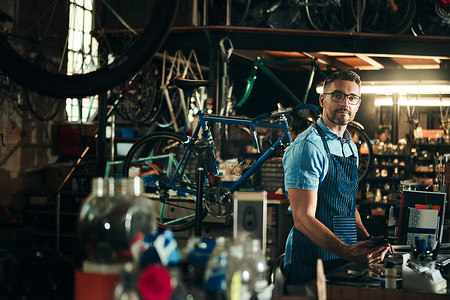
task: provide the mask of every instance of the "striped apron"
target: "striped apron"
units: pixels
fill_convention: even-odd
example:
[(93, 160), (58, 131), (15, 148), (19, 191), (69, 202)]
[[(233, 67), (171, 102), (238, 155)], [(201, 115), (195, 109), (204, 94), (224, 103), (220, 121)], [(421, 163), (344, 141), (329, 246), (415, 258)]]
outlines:
[[(357, 241), (357, 233), (355, 215), (355, 202), (358, 185), (358, 180), (357, 159), (355, 155), (348, 157), (341, 157), (331, 154), (327, 143), (325, 139), (325, 134), (319, 126), (315, 124), (323, 143), (326, 151), (329, 164), (328, 171), (318, 191), (318, 201), (316, 211), (316, 218), (320, 221), (328, 228), (339, 238), (348, 245), (354, 245)], [(287, 284), (303, 284), (316, 278), (316, 262), (318, 258), (322, 259), (324, 263), (325, 273), (347, 263), (338, 256), (319, 247), (308, 239), (305, 235), (293, 227), (292, 230), (292, 264), (286, 266), (287, 278)]]

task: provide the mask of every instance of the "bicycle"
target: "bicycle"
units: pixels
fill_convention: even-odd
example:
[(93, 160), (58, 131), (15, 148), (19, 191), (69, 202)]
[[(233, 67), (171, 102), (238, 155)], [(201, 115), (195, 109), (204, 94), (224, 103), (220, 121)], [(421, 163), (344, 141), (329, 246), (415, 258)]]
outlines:
[(416, 19), (414, 20), (414, 24), (411, 29), (412, 32), (415, 36), (420, 35), (449, 36), (450, 34), (450, 5), (448, 1), (434, 0), (422, 0), (417, 3), (417, 10), (422, 13), (416, 15)]
[[(250, 73), (246, 80), (244, 93), (240, 99), (236, 101), (236, 107), (242, 107), (246, 103), (254, 87), (258, 74), (259, 69), (278, 87), (280, 91), (284, 93), (293, 104), (305, 104), (307, 100), (316, 73), (319, 73), (323, 80), (326, 78), (326, 74), (319, 66), (316, 58), (312, 58), (311, 60), (306, 62), (286, 61), (266, 61), (258, 57), (257, 57), (254, 62)], [(310, 66), (311, 70), (307, 82), (303, 96), (301, 100), (285, 85), (266, 67), (268, 65), (299, 65)], [(352, 121), (347, 128), (352, 136), (353, 140), (357, 146), (359, 155), (359, 162), (358, 166), (359, 182), (363, 182), (367, 177), (370, 171), (374, 155), (371, 142), (364, 130), (364, 126), (356, 121)], [(227, 107), (233, 107), (229, 103)]]
[[(175, 18), (179, 0), (166, 0), (142, 1), (136, 0), (124, 1), (95, 1), (95, 5), (92, 9), (94, 15), (92, 19), (92, 34), (98, 44), (98, 56), (95, 47), (91, 49), (89, 53), (80, 58), (79, 67), (74, 75), (67, 75), (66, 65), (67, 61), (68, 31), (61, 27), (61, 20), (65, 20), (69, 23), (67, 11), (70, 1), (37, 1), (27, 1), (28, 10), (21, 10), (19, 15), (16, 1), (3, 1), (0, 7), (8, 17), (4, 24), (0, 24), (1, 33), (0, 38), (0, 69), (20, 84), (30, 89), (49, 96), (67, 98), (79, 98), (107, 91), (119, 85), (133, 76), (146, 61), (153, 56), (163, 43)], [(50, 60), (54, 62), (60, 67), (56, 70), (48, 71), (35, 63), (36, 53), (42, 53)]]
[[(158, 132), (147, 135), (136, 142), (130, 149), (123, 163), (123, 177), (138, 176), (144, 178), (146, 195), (152, 199), (156, 209), (159, 213), (157, 220), (158, 226), (178, 231), (190, 228), (209, 214), (219, 218), (225, 218), (231, 214), (233, 193), (256, 172), (263, 163), (280, 151), (291, 142), (287, 116), (292, 113), (297, 113), (303, 116), (311, 115), (317, 118), (319, 114), (317, 107), (311, 104), (300, 104), (286, 109), (279, 105), (277, 110), (251, 119), (239, 117), (227, 117), (205, 114), (200, 105), (197, 113), (198, 121), (192, 135), (187, 137), (171, 132)], [(214, 122), (242, 125), (249, 129), (255, 149), (262, 150), (257, 135), (256, 127), (264, 127), (280, 131), (280, 136), (253, 164), (245, 166), (245, 170), (237, 180), (226, 186), (220, 177), (219, 166), (215, 153), (215, 145), (209, 124)], [(177, 87), (193, 94), (195, 101), (199, 104), (197, 88), (210, 85), (209, 81), (199, 80), (199, 81), (175, 78), (174, 82)], [(200, 157), (204, 163), (199, 166), (204, 172), (197, 172), (197, 161), (193, 157)]]
[[(233, 0), (229, 9), (223, 1), (212, 1), (211, 5), (212, 17), (216, 19), (218, 24), (225, 25), (220, 20), (227, 16), (231, 21), (229, 25), (242, 26), (301, 29), (311, 29), (323, 31), (360, 32), (402, 34), (410, 30), (416, 11), (416, 0), (354, 0), (344, 1), (322, 0), (271, 0), (261, 1), (252, 5), (250, 0)], [(239, 22), (234, 21), (237, 18)]]

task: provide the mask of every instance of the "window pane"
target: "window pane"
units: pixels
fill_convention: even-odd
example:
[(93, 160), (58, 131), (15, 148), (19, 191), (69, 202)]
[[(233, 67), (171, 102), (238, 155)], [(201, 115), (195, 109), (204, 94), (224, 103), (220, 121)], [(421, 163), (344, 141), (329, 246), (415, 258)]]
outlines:
[(88, 34), (90, 34), (92, 27), (92, 13), (89, 11), (85, 11), (84, 16), (84, 32)]
[(83, 31), (83, 24), (84, 26), (83, 18), (84, 10), (80, 7), (76, 7), (75, 10), (75, 21), (74, 28), (78, 30)]
[[(96, 68), (93, 66), (97, 63), (98, 43), (91, 36), (93, 18), (92, 13), (94, 0), (70, 0), (69, 22), (68, 53), (67, 74), (71, 75), (77, 73), (84, 73)], [(88, 97), (81, 100), (69, 98), (66, 101), (66, 110), (69, 122), (75, 122), (80, 121), (84, 122), (88, 121), (89, 116), (93, 117), (98, 109), (98, 97)], [(82, 120), (80, 120), (80, 109), (79, 105), (81, 105)]]
[(85, 0), (84, 6), (85, 8), (86, 9), (90, 11), (94, 10), (93, 9), (93, 0)]

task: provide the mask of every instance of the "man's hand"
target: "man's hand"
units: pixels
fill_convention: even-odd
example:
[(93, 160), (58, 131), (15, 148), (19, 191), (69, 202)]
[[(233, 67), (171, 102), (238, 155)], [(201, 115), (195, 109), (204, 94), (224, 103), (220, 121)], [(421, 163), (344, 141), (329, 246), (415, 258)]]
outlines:
[(361, 241), (351, 246), (348, 246), (348, 251), (342, 257), (343, 259), (354, 262), (366, 264), (372, 264), (381, 262), (386, 254), (391, 251), (391, 247), (388, 243), (379, 245), (377, 246), (373, 246), (373, 242), (369, 240)]

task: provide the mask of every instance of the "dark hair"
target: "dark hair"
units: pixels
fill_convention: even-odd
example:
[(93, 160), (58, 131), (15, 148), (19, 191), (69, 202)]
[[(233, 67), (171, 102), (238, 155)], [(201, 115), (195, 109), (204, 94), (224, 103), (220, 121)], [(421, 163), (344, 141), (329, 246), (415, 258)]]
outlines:
[(360, 77), (356, 72), (349, 70), (340, 70), (342, 71), (337, 71), (329, 75), (325, 80), (323, 84), (324, 93), (326, 87), (336, 80), (345, 80), (354, 82), (358, 84), (358, 86), (361, 86), (361, 82)]

